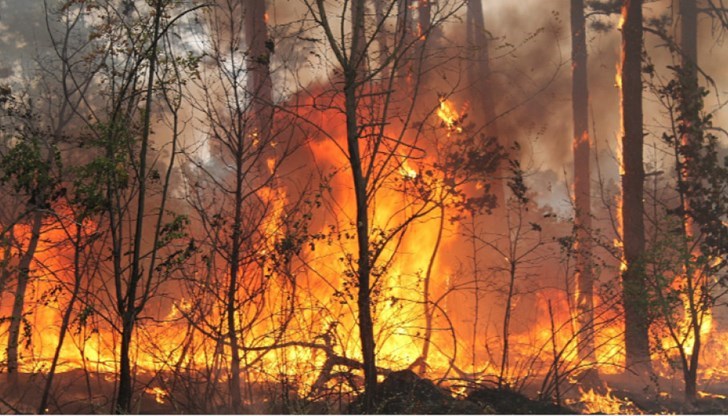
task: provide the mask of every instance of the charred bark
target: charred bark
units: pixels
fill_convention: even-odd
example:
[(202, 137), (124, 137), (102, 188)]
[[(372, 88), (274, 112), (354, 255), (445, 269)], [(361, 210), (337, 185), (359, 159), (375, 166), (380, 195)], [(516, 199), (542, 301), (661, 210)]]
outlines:
[[(412, 0), (397, 0), (397, 22), (396, 35), (401, 40), (396, 44), (406, 46), (412, 43), (414, 38), (413, 31), (413, 15), (411, 11), (411, 6)], [(401, 54), (400, 63), (395, 70), (395, 75), (410, 86), (415, 83), (413, 75), (414, 71), (413, 63), (414, 57), (409, 49)]]
[(468, 47), (472, 49), (472, 58), (475, 62), (467, 69), (468, 84), (472, 88), (473, 102), (478, 103), (479, 110), (484, 122), (486, 135), (490, 137), (496, 137), (498, 133), (492, 86), (490, 80), (492, 73), (490, 65), (490, 56), (489, 51), (490, 43), (489, 34), (485, 26), (485, 18), (483, 12), (482, 0), (468, 0), (467, 5), (467, 39)]
[(580, 360), (586, 363), (595, 363), (593, 319), (593, 272), (591, 264), (591, 242), (589, 233), (591, 228), (590, 142), (588, 111), (589, 99), (587, 69), (586, 29), (583, 0), (571, 0), (572, 69), (573, 152), (574, 160), (574, 200), (576, 239), (575, 244), (576, 267), (574, 279), (576, 287), (576, 306), (578, 342), (577, 347)]
[(648, 336), (649, 324), (646, 295), (644, 258), (645, 250), (645, 235), (643, 194), (644, 188), (643, 143), (643, 123), (641, 62), (643, 40), (642, 15), (642, 0), (624, 0), (622, 8), (622, 52), (621, 75), (622, 80), (621, 101), (623, 133), (622, 142), (623, 171), (622, 178), (622, 205), (621, 210), (625, 268), (622, 274), (623, 298), (625, 321), (625, 339), (626, 367), (642, 373), (651, 371)]
[[(691, 195), (685, 195), (685, 182), (699, 181), (697, 172), (693, 172), (691, 168), (694, 164), (687, 152), (676, 149), (676, 153), (684, 156), (682, 160), (678, 157), (677, 164), (678, 185), (681, 199), (682, 211), (682, 230), (685, 243), (686, 263), (683, 268), (685, 275), (688, 300), (688, 311), (690, 315), (690, 328), (694, 340), (692, 354), (683, 358), (683, 373), (685, 385), (685, 399), (689, 402), (697, 402), (697, 372), (701, 349), (701, 326), (706, 306), (696, 299), (699, 291), (699, 271), (689, 263), (692, 255), (700, 256), (699, 247), (691, 248), (691, 242), (699, 231), (691, 215)], [(698, 10), (696, 1), (679, 0), (681, 69), (679, 76), (680, 84), (679, 95), (681, 116), (679, 129), (681, 133), (680, 144), (685, 149), (702, 147), (703, 133), (700, 129), (700, 112), (702, 100), (701, 92), (698, 82), (698, 63), (697, 22)]]
[(245, 12), (245, 37), (248, 49), (247, 74), (248, 92), (251, 97), (251, 109), (255, 133), (262, 135), (262, 142), (267, 143), (270, 133), (273, 114), (272, 97), (272, 83), (270, 71), (270, 60), (275, 48), (267, 32), (265, 0), (251, 0), (246, 2), (248, 7)]

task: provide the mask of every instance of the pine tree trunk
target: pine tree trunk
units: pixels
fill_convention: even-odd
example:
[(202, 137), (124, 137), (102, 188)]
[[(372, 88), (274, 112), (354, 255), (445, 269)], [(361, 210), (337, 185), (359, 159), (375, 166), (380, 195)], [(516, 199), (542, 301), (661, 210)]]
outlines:
[[(400, 40), (397, 44), (405, 47), (409, 46), (413, 41), (413, 32), (412, 23), (413, 19), (412, 10), (412, 0), (397, 0), (397, 20), (396, 35)], [(413, 65), (413, 55), (410, 49), (401, 53), (400, 63), (395, 70), (395, 75), (410, 87), (414, 82), (413, 74), (414, 70)]]
[[(698, 60), (697, 51), (698, 47), (697, 42), (697, 5), (695, 0), (679, 0), (680, 28), (680, 45), (682, 72), (680, 90), (681, 111), (683, 118), (679, 121), (683, 132), (681, 142), (684, 146), (699, 145), (702, 132), (696, 131), (695, 126), (699, 124), (701, 98), (698, 82), (697, 64)], [(683, 201), (683, 219), (686, 238), (694, 235), (696, 230), (692, 220), (688, 214), (690, 210), (690, 198), (686, 197)], [(692, 164), (688, 160), (683, 160), (684, 170), (677, 173), (684, 176), (688, 181), (693, 174), (688, 167)]]
[(622, 274), (623, 296), (625, 319), (625, 349), (627, 367), (643, 373), (651, 370), (650, 362), (648, 332), (649, 326), (645, 284), (645, 272), (643, 260), (645, 249), (645, 236), (643, 194), (644, 184), (643, 149), (643, 124), (641, 62), (643, 38), (641, 0), (624, 0), (622, 10), (622, 54), (621, 75), (622, 79), (621, 100), (623, 133), (622, 144), (623, 169), (622, 180), (622, 206), (621, 211), (625, 269)]
[(270, 72), (270, 62), (274, 47), (268, 36), (267, 29), (265, 0), (248, 0), (245, 12), (245, 34), (248, 50), (247, 75), (248, 91), (252, 99), (251, 117), (254, 121), (255, 128), (261, 136), (263, 143), (267, 143), (270, 135), (272, 119), (272, 82)]
[(575, 252), (576, 258), (575, 283), (578, 342), (577, 346), (580, 359), (586, 364), (595, 363), (594, 335), (593, 324), (593, 273), (591, 265), (591, 242), (589, 232), (591, 227), (590, 186), (590, 138), (588, 128), (588, 110), (589, 100), (587, 70), (586, 32), (583, 0), (571, 0), (572, 67), (572, 97), (574, 176), (574, 200), (576, 233)]
[[(680, 26), (680, 41), (682, 72), (680, 95), (682, 111), (681, 127), (684, 133), (681, 138), (681, 145), (686, 146), (699, 146), (702, 141), (702, 132), (695, 127), (700, 124), (700, 105), (702, 101), (698, 81), (698, 50), (697, 23), (698, 9), (696, 0), (679, 0)], [(685, 386), (685, 400), (693, 403), (697, 401), (697, 373), (701, 348), (701, 326), (699, 317), (705, 314), (696, 297), (696, 276), (686, 275), (689, 300), (689, 311), (692, 315), (691, 324), (694, 341), (693, 350), (686, 368), (683, 369)], [(683, 199), (683, 229), (688, 247), (688, 240), (696, 235), (696, 226), (689, 214), (691, 209), (690, 198), (686, 195)], [(677, 173), (685, 176), (685, 180), (689, 181), (696, 175), (687, 167), (692, 164), (690, 160), (682, 160), (685, 170)], [(685, 273), (699, 273), (686, 263), (684, 269)], [(698, 255), (701, 253), (697, 252), (692, 254)]]
[(698, 62), (697, 25), (697, 14), (698, 16), (697, 3), (695, 0), (680, 0), (679, 4), (680, 18), (680, 38), (681, 62), (684, 72), (683, 89), (684, 93), (682, 98), (684, 102), (693, 104), (689, 106), (688, 122), (698, 119), (699, 115), (698, 96), (698, 75), (697, 66)]
[(490, 43), (485, 26), (485, 20), (483, 12), (482, 0), (468, 0), (467, 5), (467, 46), (472, 49), (471, 59), (475, 60), (473, 64), (468, 66), (467, 75), (473, 102), (478, 104), (473, 106), (479, 111), (478, 117), (484, 117), (478, 121), (486, 124), (485, 132), (487, 136), (496, 137), (498, 133), (495, 110), (490, 78), (492, 74), (489, 58), (489, 49)]

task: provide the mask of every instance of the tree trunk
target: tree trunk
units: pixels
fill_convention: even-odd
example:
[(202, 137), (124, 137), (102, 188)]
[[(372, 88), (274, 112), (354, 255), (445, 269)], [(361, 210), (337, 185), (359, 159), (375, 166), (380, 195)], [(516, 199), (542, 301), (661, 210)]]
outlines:
[(146, 195), (147, 155), (149, 147), (151, 128), (151, 113), (153, 106), (153, 93), (161, 19), (163, 11), (163, 0), (156, 0), (151, 44), (149, 55), (149, 63), (147, 84), (145, 92), (145, 104), (139, 161), (138, 175), (137, 179), (139, 187), (135, 217), (135, 225), (131, 266), (129, 281), (120, 309), (122, 320), (122, 332), (121, 336), (119, 386), (115, 408), (115, 412), (126, 414), (130, 413), (133, 390), (131, 364), (129, 355), (137, 316), (139, 312), (137, 302), (137, 289), (142, 280), (141, 249), (144, 233), (144, 224)]
[(595, 363), (593, 319), (593, 273), (591, 265), (591, 242), (589, 233), (591, 228), (590, 183), (590, 138), (588, 128), (588, 113), (589, 97), (588, 90), (586, 32), (583, 0), (571, 0), (572, 69), (573, 152), (574, 160), (574, 199), (576, 238), (575, 244), (576, 266), (574, 279), (576, 287), (576, 305), (578, 342), (577, 347), (580, 360), (585, 364)]
[(81, 286), (82, 273), (80, 266), (82, 229), (83, 218), (76, 225), (76, 231), (74, 245), (74, 258), (73, 262), (74, 272), (74, 283), (70, 301), (63, 315), (59, 334), (58, 341), (47, 377), (38, 411), (39, 414), (46, 413), (51, 390), (57, 366), (64, 341), (71, 319), (75, 303), (78, 297)]
[(236, 320), (238, 283), (240, 271), (240, 247), (242, 243), (241, 230), (243, 219), (242, 207), (243, 203), (243, 184), (244, 178), (243, 153), (244, 145), (242, 141), (236, 144), (236, 179), (235, 202), (235, 211), (233, 221), (232, 246), (230, 260), (230, 280), (228, 288), (226, 304), (227, 326), (231, 352), (230, 363), (231, 368), (230, 389), (231, 404), (233, 413), (240, 413), (242, 404), (241, 393), (240, 366), (241, 360), (238, 341)]
[(694, 343), (693, 348), (688, 367), (685, 372), (685, 398), (687, 402), (694, 403), (698, 401), (697, 390), (697, 378), (698, 372), (700, 351), (702, 346), (700, 330), (700, 325), (697, 321), (697, 317), (695, 317), (695, 321), (692, 322), (693, 329)]
[(476, 116), (484, 118), (482, 120), (485, 124), (485, 132), (487, 136), (494, 137), (498, 135), (496, 116), (490, 78), (492, 74), (489, 58), (489, 35), (485, 27), (482, 0), (468, 0), (467, 5), (467, 43), (472, 52), (473, 64), (469, 66), (467, 72), (468, 84), (471, 89), (473, 103), (480, 103), (473, 107), (479, 112)]
[[(681, 63), (683, 68), (684, 74), (681, 99), (686, 107), (686, 111), (684, 123), (688, 123), (687, 127), (694, 125), (694, 120), (698, 120), (699, 116), (699, 105), (700, 99), (698, 87), (698, 75), (697, 66), (698, 62), (697, 25), (697, 14), (698, 16), (697, 3), (695, 0), (679, 0), (680, 24), (680, 35)], [(694, 140), (689, 133), (684, 137), (684, 141)]]
[[(396, 37), (401, 40), (395, 43), (405, 48), (411, 44), (413, 40), (413, 19), (411, 7), (412, 0), (397, 0), (398, 4), (396, 33)], [(395, 68), (395, 75), (407, 84), (409, 91), (414, 83), (413, 55), (411, 49), (401, 52), (400, 62), (397, 68)]]
[(19, 341), (21, 330), (26, 291), (30, 275), (30, 267), (35, 255), (40, 238), (43, 214), (40, 210), (36, 210), (33, 215), (29, 244), (19, 263), (17, 283), (14, 299), (9, 331), (7, 353), (7, 362), (8, 380), (11, 387), (16, 385), (18, 380), (18, 359)]
[[(697, 23), (698, 9), (696, 0), (679, 0), (681, 69), (680, 80), (680, 112), (682, 117), (679, 121), (682, 134), (680, 141), (681, 145), (690, 148), (694, 146), (701, 146), (703, 132), (699, 131), (700, 119), (700, 111), (702, 100), (698, 82), (698, 50)], [(686, 280), (686, 287), (689, 304), (688, 310), (691, 315), (690, 324), (694, 342), (692, 353), (688, 359), (684, 360), (683, 369), (685, 388), (685, 400), (689, 402), (697, 402), (697, 371), (699, 363), (701, 344), (701, 334), (700, 330), (702, 319), (705, 315), (704, 306), (697, 303), (703, 303), (696, 298), (699, 284), (696, 280), (700, 278), (691, 273), (700, 274), (691, 264), (691, 259), (687, 257), (683, 268)], [(683, 231), (685, 242), (686, 255), (700, 256), (699, 247), (695, 248), (693, 253), (686, 252), (690, 249), (690, 241), (696, 234), (697, 228), (690, 214), (691, 208), (690, 195), (681, 195)], [(678, 169), (680, 192), (684, 192), (681, 185), (697, 179), (690, 168), (693, 164), (686, 154), (691, 152), (683, 152), (683, 160), (677, 159), (683, 169)]]
[(120, 362), (119, 385), (116, 404), (116, 412), (120, 414), (127, 414), (131, 412), (131, 404), (133, 392), (131, 369), (131, 362), (129, 354), (133, 335), (134, 323), (133, 314), (126, 312), (122, 319), (122, 329), (120, 351)]
[(270, 72), (270, 62), (274, 47), (268, 36), (267, 29), (265, 0), (248, 0), (245, 12), (245, 34), (248, 50), (247, 75), (248, 91), (252, 99), (251, 110), (254, 128), (261, 137), (263, 143), (267, 143), (270, 136), (272, 117), (272, 84)]
[(422, 376), (426, 375), (427, 367), (427, 361), (429, 354), (433, 329), (433, 308), (431, 304), (431, 296), (432, 274), (442, 239), (444, 229), (445, 213), (445, 206), (441, 203), (439, 213), (439, 221), (437, 237), (432, 251), (424, 279), (423, 286), (423, 304), (425, 323), (425, 332), (423, 338), (423, 345), (421, 355), (417, 360), (419, 365), (418, 373)]
[(364, 54), (365, 47), (364, 40), (364, 5), (363, 0), (354, 0), (351, 7), (352, 15), (352, 41), (349, 60), (344, 72), (345, 84), (344, 88), (348, 154), (353, 177), (356, 206), (356, 222), (358, 253), (357, 267), (358, 287), (358, 294), (357, 298), (359, 325), (365, 381), (365, 398), (364, 409), (366, 413), (373, 413), (376, 399), (377, 375), (375, 357), (374, 326), (371, 311), (371, 297), (370, 276), (371, 268), (369, 252), (369, 234), (367, 182), (363, 172), (359, 143), (359, 130), (357, 108), (357, 93), (359, 70)]
[(368, 205), (365, 179), (363, 175), (358, 140), (358, 129), (356, 117), (356, 99), (353, 86), (347, 86), (345, 95), (347, 114), (347, 138), (349, 154), (349, 159), (352, 170), (356, 200), (356, 205), (358, 256), (358, 301), (360, 334), (364, 366), (366, 398), (365, 411), (370, 414), (374, 408), (377, 381), (373, 324), (371, 313), (370, 262), (369, 255)]
[(498, 378), (498, 388), (511, 387), (504, 384), (507, 374), (509, 349), (510, 325), (515, 289), (515, 284), (517, 269), (517, 264), (516, 260), (509, 260), (509, 283), (503, 322), (503, 333), (502, 331), (503, 340), (502, 344), (503, 348), (501, 359), (500, 370)]
[(622, 143), (623, 170), (622, 179), (622, 206), (621, 210), (625, 268), (622, 274), (623, 296), (625, 319), (625, 341), (626, 367), (642, 372), (651, 371), (648, 335), (649, 323), (645, 284), (645, 273), (643, 260), (645, 249), (643, 192), (644, 184), (643, 149), (643, 127), (641, 58), (643, 39), (641, 0), (624, 0), (622, 8), (622, 25), (621, 101), (623, 134)]

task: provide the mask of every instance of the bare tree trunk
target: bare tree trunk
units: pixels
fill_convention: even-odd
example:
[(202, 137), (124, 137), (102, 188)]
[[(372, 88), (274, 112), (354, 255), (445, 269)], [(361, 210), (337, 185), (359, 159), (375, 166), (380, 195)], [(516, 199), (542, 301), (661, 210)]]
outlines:
[(421, 354), (418, 359), (419, 363), (419, 375), (425, 375), (427, 368), (427, 361), (431, 344), (432, 331), (433, 325), (433, 309), (431, 305), (431, 289), (432, 273), (441, 242), (444, 229), (445, 213), (445, 208), (443, 204), (440, 205), (438, 232), (436, 239), (424, 278), (423, 287), (423, 303), (425, 323), (425, 332), (423, 338), (423, 345)]
[[(401, 40), (396, 44), (404, 46), (410, 45), (413, 38), (413, 18), (411, 8), (412, 0), (397, 0), (397, 27), (396, 29), (397, 35)], [(396, 69), (395, 75), (411, 86), (414, 84), (414, 76), (413, 57), (411, 51), (406, 51), (401, 56), (401, 62)]]
[(37, 208), (32, 217), (32, 225), (28, 247), (26, 251), (21, 258), (18, 266), (17, 283), (14, 299), (9, 331), (7, 351), (7, 362), (8, 380), (11, 387), (15, 386), (18, 381), (18, 359), (19, 341), (21, 330), (26, 291), (30, 275), (30, 267), (35, 255), (40, 238), (43, 215), (43, 213)]
[(137, 303), (137, 291), (142, 279), (141, 254), (141, 248), (144, 231), (144, 225), (146, 194), (147, 157), (151, 128), (151, 113), (153, 106), (153, 93), (161, 19), (163, 10), (163, 0), (156, 0), (152, 37), (152, 42), (149, 53), (149, 64), (147, 84), (145, 94), (146, 96), (144, 118), (139, 159), (138, 182), (139, 187), (135, 217), (135, 226), (129, 283), (120, 308), (122, 320), (122, 329), (120, 351), (120, 362), (119, 385), (115, 407), (115, 412), (127, 414), (131, 412), (131, 404), (133, 392), (131, 362), (129, 356), (136, 319), (139, 313), (139, 307)]
[[(698, 82), (697, 62), (698, 64), (697, 21), (698, 11), (696, 1), (678, 0), (680, 23), (679, 31), (680, 37), (681, 69), (679, 73), (680, 89), (680, 111), (681, 117), (679, 121), (681, 134), (680, 144), (688, 148), (701, 145), (702, 133), (697, 126), (700, 124), (700, 111), (702, 100)], [(686, 279), (685, 288), (688, 299), (688, 312), (690, 316), (690, 328), (694, 341), (692, 354), (688, 357), (685, 351), (681, 351), (683, 358), (682, 362), (685, 387), (685, 400), (689, 402), (697, 402), (697, 373), (701, 344), (700, 325), (705, 312), (696, 304), (697, 278), (693, 273), (699, 273), (690, 263), (692, 254), (698, 255), (699, 247), (694, 247), (695, 253), (690, 253), (690, 241), (696, 234), (697, 230), (690, 214), (691, 206), (689, 195), (684, 195), (683, 185), (695, 177), (690, 167), (693, 163), (683, 151), (684, 160), (679, 157), (680, 151), (676, 144), (676, 163), (682, 210), (681, 216), (685, 255), (683, 270)]]
[(686, 125), (686, 133), (683, 138), (683, 142), (694, 141), (689, 129), (699, 117), (700, 92), (698, 88), (698, 74), (697, 67), (698, 63), (697, 22), (697, 14), (698, 16), (697, 3), (695, 0), (679, 0), (681, 61), (683, 72), (682, 100), (688, 116), (683, 121)]
[(486, 125), (485, 134), (491, 137), (496, 137), (498, 132), (494, 102), (490, 79), (492, 73), (489, 58), (490, 38), (485, 26), (485, 21), (483, 10), (482, 0), (467, 0), (467, 39), (468, 47), (472, 49), (473, 64), (469, 66), (467, 71), (468, 83), (472, 96), (473, 102), (477, 104), (479, 112), (478, 116), (482, 116)]
[(622, 26), (621, 101), (623, 133), (622, 144), (623, 169), (622, 180), (622, 226), (625, 268), (622, 274), (625, 322), (626, 367), (643, 372), (651, 371), (648, 336), (649, 324), (646, 296), (644, 263), (645, 237), (643, 194), (645, 174), (643, 164), (643, 125), (641, 59), (643, 39), (641, 0), (624, 0), (622, 8)]
[(503, 348), (499, 375), (498, 380), (498, 387), (501, 388), (508, 387), (504, 385), (505, 379), (507, 375), (508, 363), (510, 327), (511, 316), (512, 312), (513, 301), (515, 290), (515, 284), (517, 269), (517, 263), (515, 259), (511, 259), (509, 262), (509, 283), (504, 315), (502, 337), (503, 335)]
[(590, 138), (588, 128), (588, 94), (586, 32), (583, 0), (571, 0), (572, 67), (573, 150), (574, 160), (574, 196), (576, 239), (575, 245), (576, 263), (575, 277), (576, 293), (576, 310), (578, 326), (578, 351), (580, 360), (585, 363), (595, 363), (593, 319), (593, 271), (591, 265), (591, 242), (589, 234), (591, 226), (590, 185)]
[(377, 375), (375, 356), (374, 326), (371, 310), (371, 287), (370, 276), (371, 268), (369, 252), (369, 228), (367, 182), (363, 172), (359, 143), (359, 127), (357, 109), (357, 92), (359, 72), (365, 46), (363, 42), (364, 38), (364, 5), (363, 0), (354, 0), (351, 7), (352, 17), (352, 40), (349, 61), (344, 73), (345, 83), (344, 88), (348, 154), (353, 177), (356, 205), (356, 222), (358, 253), (357, 267), (358, 271), (358, 294), (357, 298), (359, 325), (365, 381), (365, 413), (374, 413), (376, 399)]
[(245, 34), (248, 50), (247, 74), (248, 92), (252, 100), (251, 107), (256, 133), (262, 135), (262, 143), (267, 143), (271, 128), (272, 116), (272, 83), (270, 71), (270, 64), (271, 56), (274, 50), (274, 46), (268, 36), (267, 30), (265, 0), (248, 0), (245, 12)]
[(82, 227), (82, 218), (76, 225), (76, 229), (74, 245), (74, 257), (73, 261), (74, 273), (74, 283), (69, 303), (63, 315), (59, 334), (58, 341), (47, 377), (38, 411), (39, 414), (46, 413), (51, 390), (59, 358), (71, 318), (74, 306), (79, 294), (81, 285), (82, 273), (80, 268)]
[[(5, 234), (0, 242), (0, 249), (3, 253), (2, 258), (0, 261), (0, 295), (4, 294), (8, 280), (11, 274), (12, 269), (10, 266), (10, 261), (13, 256), (11, 248), (15, 239), (14, 235), (15, 229), (15, 224), (11, 224), (6, 230)], [(2, 306), (0, 302), (0, 307)]]
[(238, 329), (235, 318), (237, 309), (237, 294), (240, 269), (240, 251), (243, 216), (242, 210), (243, 200), (243, 183), (244, 179), (243, 152), (244, 143), (237, 143), (236, 168), (235, 211), (233, 220), (232, 247), (230, 260), (230, 279), (226, 302), (227, 328), (231, 352), (230, 363), (231, 367), (230, 392), (232, 411), (240, 414), (242, 405), (241, 392), (240, 367), (241, 359), (237, 333)]

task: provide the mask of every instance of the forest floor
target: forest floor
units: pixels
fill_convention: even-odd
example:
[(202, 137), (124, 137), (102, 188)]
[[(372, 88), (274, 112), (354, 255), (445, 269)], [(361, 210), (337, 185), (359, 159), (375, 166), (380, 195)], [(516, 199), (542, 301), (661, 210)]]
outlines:
[[(667, 379), (653, 379), (649, 387), (639, 380), (616, 375), (603, 375), (593, 389), (595, 402), (585, 401), (584, 387), (564, 385), (562, 394), (563, 406), (531, 399), (517, 392), (498, 390), (494, 388), (478, 388), (456, 398), (451, 392), (435, 385), (432, 381), (420, 378), (410, 371), (398, 371), (390, 374), (379, 386), (380, 403), (378, 413), (393, 414), (646, 414), (728, 414), (728, 382), (714, 383), (701, 389), (701, 397), (696, 404), (686, 404), (682, 399), (681, 382)], [(165, 390), (158, 389), (162, 386), (160, 377), (151, 377), (140, 374), (137, 378), (137, 389), (144, 392), (136, 396), (133, 413), (150, 414), (226, 413), (224, 392), (209, 392), (209, 386), (204, 383), (171, 386), (165, 385)], [(79, 414), (108, 414), (112, 406), (111, 399), (115, 386), (113, 377), (76, 370), (56, 375), (48, 406), (48, 413)], [(350, 403), (341, 395), (331, 393), (312, 400), (301, 400), (292, 393), (282, 394), (286, 389), (278, 383), (271, 383), (252, 393), (261, 399), (243, 409), (243, 413), (270, 414), (301, 413), (318, 414), (361, 413), (361, 396)], [(0, 398), (0, 414), (37, 414), (46, 378), (40, 374), (20, 374), (18, 386), (14, 388), (5, 383)], [(174, 397), (170, 398), (164, 390), (171, 391)]]

